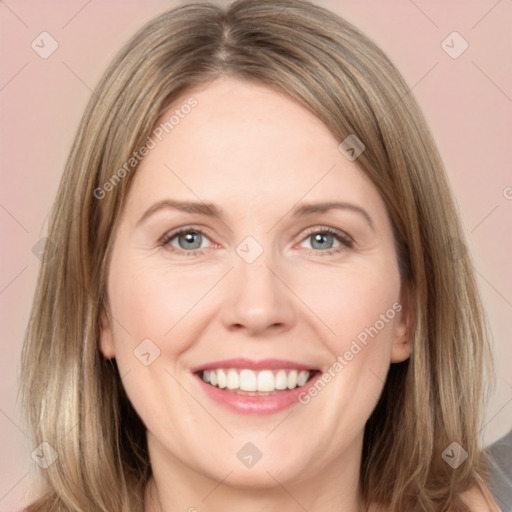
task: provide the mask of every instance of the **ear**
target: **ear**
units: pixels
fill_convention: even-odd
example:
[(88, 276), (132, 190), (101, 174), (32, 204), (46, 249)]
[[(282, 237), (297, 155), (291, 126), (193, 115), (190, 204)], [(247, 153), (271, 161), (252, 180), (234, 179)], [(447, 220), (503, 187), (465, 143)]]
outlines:
[(99, 339), (100, 349), (106, 359), (110, 359), (115, 357), (115, 352), (113, 336), (110, 319), (108, 317), (107, 311), (105, 306), (102, 306), (100, 314), (100, 334)]
[(402, 290), (400, 302), (401, 308), (396, 316), (393, 332), (393, 341), (391, 353), (391, 363), (403, 362), (409, 358), (411, 354), (413, 346), (413, 336), (415, 312), (415, 306), (412, 293), (407, 285)]

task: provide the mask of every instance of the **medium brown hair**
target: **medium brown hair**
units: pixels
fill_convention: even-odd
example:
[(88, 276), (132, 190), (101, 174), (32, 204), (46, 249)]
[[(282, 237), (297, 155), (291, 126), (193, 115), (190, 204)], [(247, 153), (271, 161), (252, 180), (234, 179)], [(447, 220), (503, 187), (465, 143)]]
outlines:
[[(355, 134), (366, 146), (356, 162), (378, 190), (385, 203), (393, 228), (403, 286), (409, 288), (414, 306), (414, 349), (408, 362), (392, 365), (380, 401), (366, 424), (360, 480), (363, 501), (387, 504), (394, 511), (466, 511), (456, 496), (473, 482), (475, 473), (485, 476), (479, 441), (486, 377), (491, 369), (487, 329), (472, 267), (440, 157), (420, 110), (403, 78), (383, 52), (354, 26), (327, 10), (303, 0), (239, 0), (223, 8), (207, 3), (190, 3), (157, 16), (130, 39), (108, 68), (90, 100), (73, 143), (51, 215), (48, 237), (52, 250), (44, 254), (22, 355), (21, 391), (35, 446), (44, 441), (55, 449), (59, 458), (42, 472), (43, 488), (40, 498), (29, 507), (28, 511), (142, 511), (144, 490), (151, 474), (144, 425), (127, 399), (115, 361), (105, 360), (99, 349), (99, 315), (106, 299), (106, 273), (116, 227), (136, 166), (99, 200), (96, 191), (144, 145), (167, 108), (194, 86), (206, 85), (221, 74), (277, 88), (312, 111), (340, 141)], [(442, 451), (455, 441), (469, 453), (466, 461), (455, 470), (443, 460)]]

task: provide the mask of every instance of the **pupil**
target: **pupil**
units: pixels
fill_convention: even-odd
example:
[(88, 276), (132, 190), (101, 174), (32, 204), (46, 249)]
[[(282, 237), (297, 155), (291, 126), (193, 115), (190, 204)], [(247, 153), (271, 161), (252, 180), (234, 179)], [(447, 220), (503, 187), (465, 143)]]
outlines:
[[(181, 238), (184, 238), (186, 243), (190, 243), (194, 244), (194, 237), (199, 237), (199, 233), (193, 232), (189, 232), (182, 236)], [(195, 243), (196, 244), (194, 247), (190, 247), (190, 245), (188, 248), (196, 249), (197, 248), (200, 246), (200, 240), (198, 245), (197, 241), (197, 239)]]
[[(313, 247), (317, 242), (321, 242), (323, 238), (324, 241), (325, 239), (325, 237), (329, 237), (332, 235), (327, 234), (323, 233), (325, 234), (318, 234), (314, 236), (314, 238)], [(323, 248), (321, 247), (326, 247), (326, 244), (322, 244), (318, 247)]]

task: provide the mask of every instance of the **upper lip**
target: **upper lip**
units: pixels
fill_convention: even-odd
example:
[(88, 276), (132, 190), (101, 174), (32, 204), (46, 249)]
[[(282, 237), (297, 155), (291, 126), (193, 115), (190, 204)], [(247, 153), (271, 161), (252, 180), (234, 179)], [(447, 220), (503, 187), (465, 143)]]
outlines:
[(299, 363), (294, 361), (281, 359), (271, 359), (253, 360), (245, 358), (233, 358), (230, 359), (215, 361), (207, 363), (191, 368), (191, 372), (195, 373), (207, 370), (222, 368), (232, 368), (257, 370), (270, 369), (287, 369), (310, 370), (315, 370), (312, 366)]

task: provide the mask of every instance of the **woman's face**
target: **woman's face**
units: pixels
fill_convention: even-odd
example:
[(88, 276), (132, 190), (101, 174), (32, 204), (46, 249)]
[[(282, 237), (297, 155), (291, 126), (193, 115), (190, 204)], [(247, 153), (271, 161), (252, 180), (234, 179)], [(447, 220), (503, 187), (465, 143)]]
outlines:
[[(385, 207), (375, 187), (338, 147), (340, 143), (314, 115), (282, 93), (259, 85), (222, 77), (203, 90), (186, 94), (164, 115), (163, 123), (178, 109), (171, 129), (158, 131), (136, 173), (118, 225), (108, 275), (108, 316), (102, 314), (101, 348), (106, 357), (115, 357), (129, 398), (146, 427), (153, 469), (180, 470), (180, 474), (229, 482), (236, 486), (275, 486), (277, 481), (298, 484), (341, 471), (357, 477), (364, 425), (379, 399), (390, 363), (406, 360), (410, 352), (392, 229)], [(180, 109), (193, 95), (195, 107)], [(326, 208), (326, 203), (339, 203), (339, 207)]]

